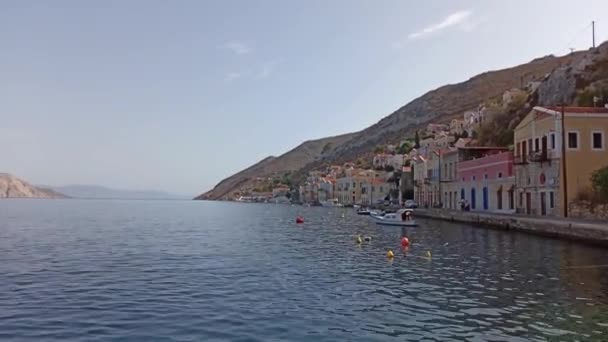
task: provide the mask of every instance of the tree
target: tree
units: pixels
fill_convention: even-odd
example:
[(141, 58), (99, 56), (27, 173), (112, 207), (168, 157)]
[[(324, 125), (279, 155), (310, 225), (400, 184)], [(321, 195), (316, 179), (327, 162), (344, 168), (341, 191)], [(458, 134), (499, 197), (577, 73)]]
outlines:
[(459, 136), (462, 138), (468, 138), (468, 135), (469, 137), (468, 131), (464, 130), (462, 134)]
[(405, 154), (409, 153), (412, 149), (413, 148), (412, 144), (408, 141), (405, 141), (399, 148), (397, 152), (400, 154)]
[(378, 146), (374, 149), (374, 153), (378, 154), (382, 154), (384, 152), (384, 148), (382, 146)]
[(415, 133), (415, 140), (414, 138), (415, 143), (415, 147), (416, 149), (420, 148), (420, 141), (418, 129)]
[(478, 138), (478, 134), (476, 130), (473, 130), (471, 137), (474, 139), (477, 139)]
[(599, 169), (593, 172), (591, 177), (592, 187), (595, 194), (603, 201), (608, 201), (608, 166)]

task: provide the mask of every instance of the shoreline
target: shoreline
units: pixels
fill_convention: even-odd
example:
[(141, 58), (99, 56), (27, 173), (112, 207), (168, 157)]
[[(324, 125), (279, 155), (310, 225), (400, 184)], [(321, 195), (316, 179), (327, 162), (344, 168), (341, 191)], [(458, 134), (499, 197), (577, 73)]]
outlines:
[(532, 217), (516, 215), (474, 212), (467, 212), (443, 209), (415, 209), (415, 216), (423, 218), (471, 224), (485, 228), (489, 227), (493, 229), (508, 230), (513, 230), (535, 235), (557, 238), (565, 240), (576, 241), (603, 247), (608, 247), (608, 224), (604, 223), (586, 221), (571, 219), (544, 217)]

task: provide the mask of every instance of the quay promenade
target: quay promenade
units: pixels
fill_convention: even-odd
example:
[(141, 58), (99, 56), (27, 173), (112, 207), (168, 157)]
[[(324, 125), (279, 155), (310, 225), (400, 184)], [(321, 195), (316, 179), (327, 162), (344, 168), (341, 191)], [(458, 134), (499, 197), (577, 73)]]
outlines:
[(470, 223), (481, 226), (507, 230), (515, 230), (538, 235), (548, 236), (580, 241), (597, 245), (608, 246), (608, 222), (592, 221), (587, 221), (575, 219), (531, 216), (527, 216), (514, 214), (505, 214), (474, 212), (468, 212), (444, 209), (417, 209), (415, 215), (419, 217), (465, 223)]

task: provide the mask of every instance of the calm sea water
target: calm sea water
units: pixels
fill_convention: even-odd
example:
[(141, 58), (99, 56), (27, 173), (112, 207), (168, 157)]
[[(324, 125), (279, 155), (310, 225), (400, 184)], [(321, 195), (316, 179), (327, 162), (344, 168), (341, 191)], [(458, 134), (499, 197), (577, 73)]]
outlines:
[[(607, 250), (562, 241), (433, 221), (419, 221), (420, 227), (409, 229), (381, 227), (347, 209), (182, 201), (150, 201), (0, 200), (0, 340), (5, 341), (383, 341), (423, 340), (450, 341), (608, 340), (608, 269), (588, 266), (608, 264)], [(399, 238), (406, 234), (413, 243), (406, 255), (399, 249)], [(357, 232), (374, 238), (360, 247), (353, 241)], [(293, 218), (300, 213), (307, 219), (304, 225), (296, 225)], [(398, 251), (392, 262), (384, 256), (388, 248)], [(433, 258), (423, 257), (428, 249)]]

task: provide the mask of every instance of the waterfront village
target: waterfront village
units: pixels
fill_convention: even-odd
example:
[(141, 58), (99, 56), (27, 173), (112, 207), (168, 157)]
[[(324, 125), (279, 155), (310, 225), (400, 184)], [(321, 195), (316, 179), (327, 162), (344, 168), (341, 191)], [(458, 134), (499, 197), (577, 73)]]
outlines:
[[(547, 107), (535, 106), (526, 108), (521, 120), (509, 133), (513, 138), (508, 146), (490, 146), (479, 142), (479, 133), (487, 121), (496, 120), (488, 106), (480, 105), (477, 109), (468, 111), (446, 123), (431, 123), (400, 142), (377, 147), (371, 161), (362, 159), (309, 172), (305, 182), (295, 189), (275, 180), (271, 191), (254, 193), (238, 198), (243, 201), (268, 201), (278, 203), (294, 202), (312, 205), (385, 207), (390, 206), (403, 206), (408, 199), (420, 207), (495, 213), (513, 213), (538, 216), (564, 216), (606, 219), (606, 210), (593, 210), (588, 203), (593, 196), (591, 179), (594, 172), (608, 165), (608, 155), (605, 136), (608, 131), (608, 107)], [(522, 101), (526, 96), (519, 88), (504, 93), (500, 102), (504, 108), (513, 101)], [(583, 210), (577, 207), (577, 203), (586, 203)], [(562, 139), (566, 142), (562, 150)], [(562, 110), (565, 118), (562, 122)]]

